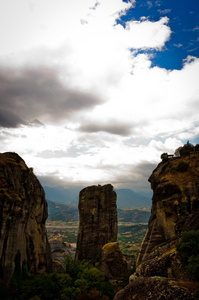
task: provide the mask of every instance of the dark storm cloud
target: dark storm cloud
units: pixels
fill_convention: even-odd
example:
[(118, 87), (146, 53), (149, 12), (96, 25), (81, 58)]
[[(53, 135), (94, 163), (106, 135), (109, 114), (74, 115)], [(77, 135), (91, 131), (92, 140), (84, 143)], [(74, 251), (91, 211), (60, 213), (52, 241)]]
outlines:
[(2, 108), (2, 106), (0, 106), (0, 127), (8, 127), (6, 128), (16, 127), (21, 124), (26, 124), (24, 120), (23, 120), (19, 117), (13, 112), (11, 110)]
[(83, 125), (77, 129), (80, 131), (89, 133), (100, 132), (105, 132), (117, 135), (127, 136), (132, 133), (132, 130), (130, 125), (128, 124), (124, 124), (118, 123), (115, 121), (116, 122), (112, 122), (105, 124), (97, 124), (91, 123)]
[(88, 93), (73, 90), (66, 87), (59, 79), (58, 74), (55, 70), (42, 68), (28, 69), (14, 71), (0, 71), (0, 126), (5, 127), (15, 127), (20, 124), (24, 124), (34, 119), (41, 119), (49, 120), (53, 122), (59, 121), (64, 118), (71, 118), (74, 114), (76, 112), (89, 109), (102, 102), (96, 97)]

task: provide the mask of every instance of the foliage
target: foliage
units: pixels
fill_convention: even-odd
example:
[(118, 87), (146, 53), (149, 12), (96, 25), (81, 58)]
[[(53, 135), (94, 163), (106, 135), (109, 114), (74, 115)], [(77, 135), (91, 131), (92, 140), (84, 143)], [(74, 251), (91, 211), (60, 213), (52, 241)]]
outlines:
[(129, 271), (128, 269), (128, 271), (124, 277), (123, 279), (124, 283), (128, 284), (129, 282), (129, 277), (133, 274), (134, 274), (136, 269), (135, 266), (133, 267), (131, 267)]
[(166, 172), (173, 173), (179, 172), (183, 172), (187, 171), (187, 170), (189, 167), (189, 163), (181, 161), (181, 162), (178, 163), (177, 166), (168, 167), (166, 168)]
[(199, 151), (199, 144), (196, 144), (195, 149), (195, 151)]
[(188, 140), (187, 143), (180, 147), (175, 150), (174, 155), (177, 156), (186, 156), (190, 154), (190, 153), (195, 151), (199, 151), (199, 144), (196, 144), (194, 147)]
[(32, 299), (52, 300), (55, 299), (65, 300), (80, 299), (102, 299), (104, 294), (108, 299), (113, 299), (114, 295), (113, 285), (105, 279), (104, 274), (100, 272), (97, 268), (91, 265), (85, 261), (77, 261), (73, 260), (70, 256), (66, 256), (65, 263), (66, 273), (60, 274), (54, 273), (50, 274), (46, 274), (31, 276), (27, 279), (22, 282), (21, 292), (17, 299), (21, 300)]
[(194, 295), (196, 298), (199, 298), (199, 286), (198, 284), (197, 289)]
[(199, 280), (199, 231), (190, 231), (188, 232), (184, 232), (180, 241), (176, 246), (178, 252), (180, 256), (181, 262), (183, 267), (186, 271), (188, 275), (197, 280)]
[(168, 161), (168, 153), (162, 153), (160, 158), (162, 159), (162, 162), (164, 162)]
[(191, 205), (190, 201), (188, 201), (180, 203), (179, 208), (179, 212), (182, 217), (185, 217), (191, 213)]
[(189, 169), (189, 163), (183, 162), (184, 161), (180, 162), (179, 163), (176, 168), (176, 171), (180, 172), (184, 172), (187, 171), (188, 167)]
[(166, 172), (171, 173), (175, 173), (176, 171), (176, 167), (174, 166), (170, 167), (168, 167), (166, 168)]
[(186, 156), (190, 154), (190, 152), (194, 151), (194, 146), (193, 145), (189, 143), (189, 141), (187, 141), (187, 143), (179, 150), (180, 154), (180, 156)]
[(51, 274), (44, 274), (40, 275), (30, 276), (29, 279), (24, 281), (19, 299), (22, 300), (30, 299), (36, 296), (43, 300), (63, 299), (61, 297), (61, 296), (65, 291), (66, 296), (68, 294), (72, 294), (72, 290), (68, 291), (67, 290), (71, 285), (72, 281), (71, 277), (67, 274), (59, 274), (53, 273)]

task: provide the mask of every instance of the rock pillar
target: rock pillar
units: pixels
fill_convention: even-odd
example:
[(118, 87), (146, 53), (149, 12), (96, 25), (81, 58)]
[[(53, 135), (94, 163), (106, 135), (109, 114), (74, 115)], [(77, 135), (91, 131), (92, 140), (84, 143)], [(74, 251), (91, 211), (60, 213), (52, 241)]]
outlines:
[(116, 198), (116, 194), (111, 183), (103, 186), (91, 186), (84, 189), (80, 191), (79, 200), (79, 216), (80, 216), (78, 237), (76, 255), (76, 260), (85, 260), (93, 262), (100, 256), (101, 248), (107, 243), (111, 241), (116, 243), (117, 239), (117, 215)]

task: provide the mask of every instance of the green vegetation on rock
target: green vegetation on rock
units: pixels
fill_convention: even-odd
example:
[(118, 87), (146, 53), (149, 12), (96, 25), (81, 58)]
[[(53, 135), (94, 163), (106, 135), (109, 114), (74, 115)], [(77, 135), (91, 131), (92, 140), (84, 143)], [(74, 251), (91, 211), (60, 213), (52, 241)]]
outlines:
[(190, 231), (188, 232), (184, 232), (180, 241), (177, 245), (177, 250), (180, 256), (181, 262), (183, 267), (186, 271), (189, 276), (197, 280), (199, 280), (199, 231)]
[(49, 274), (44, 274), (31, 276), (27, 279), (21, 282), (20, 292), (18, 291), (15, 295), (14, 299), (22, 300), (33, 299), (47, 300), (51, 300), (58, 299), (56, 300), (85, 299), (100, 299), (104, 296), (107, 296), (103, 299), (113, 299), (114, 295), (113, 285), (108, 281), (106, 279), (103, 273), (101, 272), (95, 267), (84, 261), (77, 261), (73, 260), (69, 255), (65, 261), (65, 273), (59, 274), (55, 273)]

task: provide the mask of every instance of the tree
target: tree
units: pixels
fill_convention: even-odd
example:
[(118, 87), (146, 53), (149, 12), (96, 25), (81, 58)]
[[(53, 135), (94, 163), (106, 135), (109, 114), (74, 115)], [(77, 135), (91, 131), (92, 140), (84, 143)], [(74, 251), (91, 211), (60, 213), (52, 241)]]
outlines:
[(162, 162), (166, 162), (168, 159), (168, 153), (162, 153), (161, 156)]
[(199, 151), (199, 144), (196, 144), (195, 149), (195, 151)]
[(194, 151), (194, 146), (190, 143), (189, 142), (189, 141), (186, 142), (188, 143), (184, 145), (180, 150), (180, 155), (182, 156), (186, 156), (190, 154), (190, 152)]
[(174, 155), (175, 156), (179, 157), (180, 156), (180, 152), (182, 148), (182, 146), (181, 146), (175, 150)]
[(199, 231), (190, 231), (188, 232), (184, 232), (180, 241), (176, 246), (176, 248), (180, 256), (180, 258), (183, 268), (186, 270), (187, 274), (197, 280), (199, 280)]

